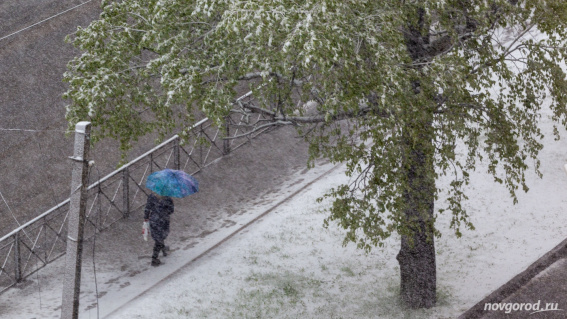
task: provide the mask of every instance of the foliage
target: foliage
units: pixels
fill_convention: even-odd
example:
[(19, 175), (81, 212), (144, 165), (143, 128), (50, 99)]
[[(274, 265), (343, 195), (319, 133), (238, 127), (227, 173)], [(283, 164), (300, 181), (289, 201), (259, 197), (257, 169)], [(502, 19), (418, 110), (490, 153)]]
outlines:
[[(562, 64), (566, 57), (567, 3), (561, 0), (492, 1), (470, 0), (420, 1), (310, 0), (123, 0), (103, 2), (104, 13), (88, 27), (79, 30), (69, 39), (83, 54), (69, 63), (65, 79), (69, 84), (67, 118), (71, 126), (80, 120), (91, 119), (97, 138), (112, 137), (120, 140), (124, 152), (140, 136), (155, 130), (164, 135), (176, 127), (185, 127), (200, 112), (218, 123), (230, 112), (239, 110), (233, 103), (238, 85), (248, 85), (258, 100), (256, 105), (241, 105), (240, 112), (260, 112), (271, 118), (274, 125), (295, 125), (310, 141), (312, 159), (323, 155), (335, 162), (345, 162), (354, 182), (333, 190), (327, 195), (335, 198), (328, 221), (336, 221), (347, 230), (345, 242), (351, 241), (366, 249), (379, 244), (394, 231), (403, 231), (405, 227), (403, 190), (410, 188), (404, 160), (409, 150), (401, 146), (404, 134), (414, 140), (428, 139), (421, 126), (424, 122), (432, 126), (433, 164), (436, 169), (428, 172), (435, 180), (444, 175), (452, 175), (447, 201), (439, 210), (453, 213), (452, 224), (458, 236), (463, 228), (473, 228), (461, 203), (467, 199), (464, 189), (477, 160), (487, 160), (495, 181), (506, 186), (515, 200), (518, 187), (527, 191), (524, 175), (528, 160), (533, 159), (538, 173), (541, 132), (537, 125), (542, 104), (549, 102), (556, 122), (566, 126), (567, 84)], [(317, 101), (316, 110), (306, 110), (303, 106), (307, 100)], [(435, 199), (443, 191), (437, 185)], [(464, 149), (465, 156), (459, 156), (459, 148)]]

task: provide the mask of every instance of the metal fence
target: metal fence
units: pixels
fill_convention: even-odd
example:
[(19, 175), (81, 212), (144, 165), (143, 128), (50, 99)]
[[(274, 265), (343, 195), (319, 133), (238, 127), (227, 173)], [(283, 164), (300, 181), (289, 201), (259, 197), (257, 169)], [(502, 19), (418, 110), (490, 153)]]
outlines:
[[(147, 190), (143, 185), (146, 177), (154, 171), (166, 168), (180, 169), (194, 175), (223, 156), (243, 145), (265, 130), (251, 131), (250, 125), (262, 120), (260, 114), (251, 119), (249, 115), (234, 114), (227, 118), (224, 127), (220, 128), (215, 126), (206, 118), (198, 122), (189, 130), (190, 136), (186, 141), (175, 135), (149, 151), (90, 185), (87, 192), (87, 207), (84, 240), (92, 238), (96, 232), (102, 231), (145, 205)], [(66, 253), (67, 223), (69, 211), (69, 198), (30, 221), (19, 227), (0, 239), (0, 294)], [(237, 102), (251, 102), (251, 92), (237, 99)], [(221, 137), (231, 137), (226, 139)]]

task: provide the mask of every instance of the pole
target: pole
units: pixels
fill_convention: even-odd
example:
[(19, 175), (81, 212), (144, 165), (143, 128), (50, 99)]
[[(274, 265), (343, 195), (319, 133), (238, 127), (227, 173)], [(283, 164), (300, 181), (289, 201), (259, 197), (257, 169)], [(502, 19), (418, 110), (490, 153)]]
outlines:
[(174, 141), (174, 149), (173, 147), (174, 152), (173, 157), (174, 155), (174, 169), (176, 170), (180, 170), (180, 139), (178, 138), (177, 137)]
[(74, 155), (70, 158), (73, 160), (73, 167), (71, 185), (71, 191), (69, 207), (69, 216), (66, 255), (65, 276), (63, 286), (63, 293), (61, 313), (61, 319), (78, 319), (79, 307), (79, 298), (80, 288), (83, 235), (86, 207), (86, 193), (88, 181), (88, 163), (91, 123), (85, 121), (77, 123), (75, 133)]
[[(223, 155), (226, 155), (230, 153), (230, 142), (228, 139), (224, 139), (223, 142)], [(229, 122), (229, 117), (226, 117), (225, 120), (225, 132), (226, 138), (230, 137), (230, 130), (229, 126), (230, 120)]]
[(126, 168), (123, 171), (123, 214), (124, 218), (128, 218), (129, 216), (130, 211), (129, 190), (129, 170), (130, 169)]
[(20, 244), (20, 233), (19, 231), (15, 233), (14, 238), (14, 247), (15, 267), (15, 279), (18, 283), (22, 281), (21, 257)]

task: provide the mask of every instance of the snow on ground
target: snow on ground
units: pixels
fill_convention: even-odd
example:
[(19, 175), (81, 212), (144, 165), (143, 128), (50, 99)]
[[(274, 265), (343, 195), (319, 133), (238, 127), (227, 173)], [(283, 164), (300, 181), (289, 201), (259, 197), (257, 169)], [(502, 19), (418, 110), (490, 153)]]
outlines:
[(399, 270), (395, 257), (399, 247), (399, 238), (395, 236), (389, 239), (384, 248), (376, 248), (368, 255), (352, 246), (342, 247), (343, 232), (334, 225), (325, 230), (322, 225), (328, 201), (318, 204), (314, 200), (329, 189), (347, 181), (342, 167), (317, 182), (202, 258), (188, 265), (171, 277), (112, 314), (109, 318), (455, 318), (488, 294), (506, 282), (564, 239), (567, 235), (567, 214), (563, 213), (567, 203), (567, 177), (562, 170), (563, 163), (567, 163), (567, 142), (563, 139), (554, 143), (548, 111), (542, 114), (542, 129), (546, 136), (544, 149), (540, 154), (543, 179), (539, 179), (531, 169), (527, 175), (529, 193), (519, 192), (519, 204), (513, 205), (506, 189), (495, 183), (482, 164), (472, 175), (468, 193), (470, 200), (465, 204), (475, 226), (476, 231), (465, 231), (461, 238), (457, 238), (449, 228), (450, 215), (442, 215), (437, 220), (443, 234), (436, 242), (438, 273), (438, 306), (432, 309), (411, 311), (402, 309), (397, 300), (399, 289)]
[[(470, 200), (465, 204), (475, 226), (476, 231), (464, 231), (462, 238), (457, 238), (448, 227), (450, 215), (441, 215), (437, 223), (444, 235), (436, 241), (438, 273), (438, 306), (428, 310), (408, 311), (401, 308), (397, 300), (399, 289), (399, 270), (395, 257), (399, 248), (399, 237), (389, 238), (384, 248), (376, 248), (368, 255), (352, 246), (342, 247), (343, 232), (332, 224), (328, 230), (322, 227), (328, 201), (318, 204), (314, 201), (330, 188), (348, 181), (341, 166), (280, 205), (256, 222), (196, 260), (192, 261), (239, 228), (294, 193), (333, 166), (329, 164), (291, 176), (281, 190), (260, 200), (250, 199), (248, 214), (236, 216), (229, 227), (222, 227), (189, 250), (178, 249), (165, 259), (166, 265), (125, 274), (105, 271), (104, 263), (97, 265), (99, 299), (97, 308), (90, 262), (84, 263), (80, 318), (97, 318), (97, 310), (103, 318), (142, 318), (454, 318), (510, 279), (567, 237), (567, 214), (562, 214), (566, 205), (567, 177), (561, 168), (567, 161), (567, 140), (553, 141), (548, 110), (542, 114), (542, 130), (547, 135), (541, 156), (543, 179), (539, 179), (531, 170), (526, 177), (531, 191), (519, 194), (519, 204), (513, 205), (506, 189), (493, 181), (482, 164), (472, 175), (468, 193)], [(25, 286), (7, 292), (0, 297), (0, 319), (59, 318), (64, 257), (30, 278)], [(130, 302), (135, 296), (145, 291), (143, 295)], [(439, 181), (440, 186), (449, 181)]]

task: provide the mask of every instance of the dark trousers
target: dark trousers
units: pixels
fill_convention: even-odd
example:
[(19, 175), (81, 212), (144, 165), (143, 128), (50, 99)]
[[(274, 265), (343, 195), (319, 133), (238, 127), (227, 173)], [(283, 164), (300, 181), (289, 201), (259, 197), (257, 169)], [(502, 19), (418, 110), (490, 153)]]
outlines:
[(162, 251), (165, 253), (165, 246), (164, 241), (161, 241), (155, 240), (155, 244), (154, 245), (152, 258), (155, 259), (157, 259), (159, 255), (159, 252)]

